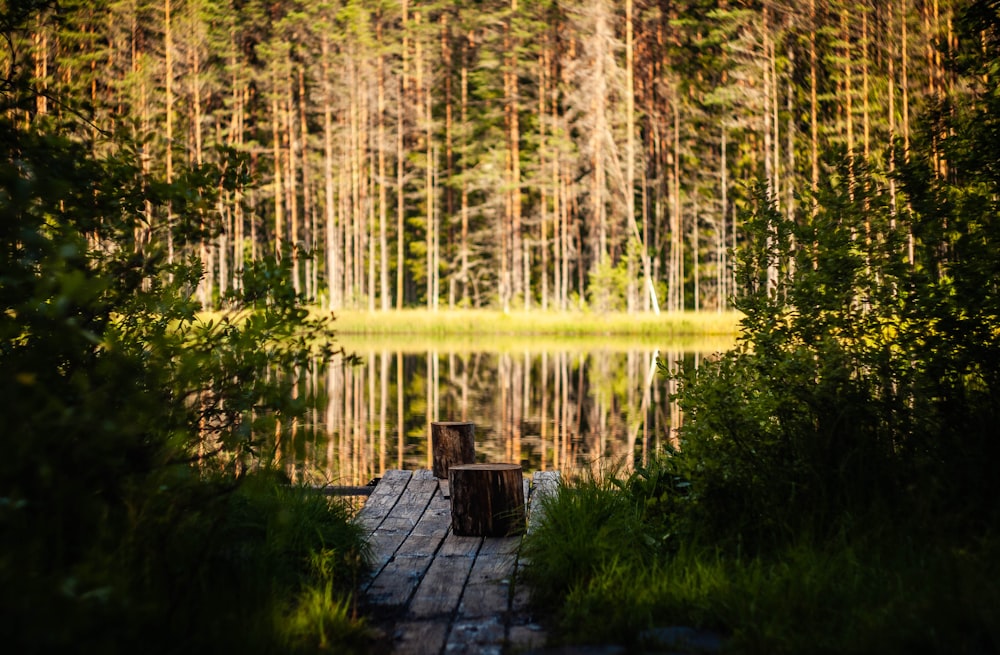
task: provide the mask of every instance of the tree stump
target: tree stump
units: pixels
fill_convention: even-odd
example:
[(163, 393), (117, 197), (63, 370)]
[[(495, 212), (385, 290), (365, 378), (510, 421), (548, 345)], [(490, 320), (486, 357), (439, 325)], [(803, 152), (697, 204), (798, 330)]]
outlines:
[(448, 479), (449, 468), (454, 465), (475, 463), (474, 423), (468, 422), (432, 422), (432, 428), (433, 474), (435, 478)]
[(501, 537), (523, 534), (525, 528), (525, 509), (522, 468), (517, 464), (495, 464), (472, 464), (451, 466), (449, 470), (449, 482), (452, 516), (452, 529), (455, 535)]

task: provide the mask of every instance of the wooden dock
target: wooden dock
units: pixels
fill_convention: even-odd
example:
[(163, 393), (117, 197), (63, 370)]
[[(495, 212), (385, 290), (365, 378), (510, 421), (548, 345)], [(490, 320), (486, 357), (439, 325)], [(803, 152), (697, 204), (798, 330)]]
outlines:
[[(363, 587), (368, 612), (388, 630), (395, 654), (487, 653), (492, 654), (529, 650), (543, 646), (546, 634), (531, 619), (527, 606), (528, 590), (518, 582), (520, 537), (491, 538), (458, 536), (451, 533), (451, 514), (447, 483), (434, 478), (431, 470), (405, 471), (386, 471), (356, 518), (367, 529), (374, 562), (371, 577)], [(558, 472), (538, 472), (526, 482), (529, 530), (539, 519), (538, 499), (557, 488)]]

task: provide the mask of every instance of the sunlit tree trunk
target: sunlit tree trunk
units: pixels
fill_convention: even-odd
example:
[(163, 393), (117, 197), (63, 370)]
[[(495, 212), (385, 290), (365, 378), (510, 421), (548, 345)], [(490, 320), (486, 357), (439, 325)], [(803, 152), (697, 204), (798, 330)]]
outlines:
[[(308, 252), (312, 252), (315, 238), (315, 229), (316, 221), (312, 195), (309, 153), (310, 152), (305, 77), (304, 67), (298, 67), (298, 100), (299, 140), (301, 155), (300, 160), (302, 180), (302, 204), (303, 232), (301, 240), (304, 249)], [(310, 300), (315, 300), (316, 292), (313, 273), (315, 266), (315, 259), (311, 258), (305, 262), (305, 293)]]
[(404, 301), (405, 237), (405, 171), (404, 130), (404, 112), (408, 104), (408, 65), (409, 61), (408, 22), (408, 0), (401, 0), (401, 21), (402, 43), (401, 53), (402, 65), (402, 73), (400, 77), (399, 99), (397, 109), (397, 172), (397, 228), (396, 232), (397, 242), (397, 260), (396, 264), (397, 274), (396, 309), (402, 309)]
[(292, 270), (292, 284), (296, 293), (301, 293), (300, 248), (300, 219), (298, 203), (298, 177), (296, 172), (298, 141), (296, 130), (292, 78), (293, 74), (290, 60), (285, 75), (284, 121), (285, 133), (283, 137), (287, 142), (288, 148), (286, 159), (287, 167), (287, 176), (286, 193), (287, 191), (290, 224), (289, 229), (289, 240)]
[(547, 47), (543, 46), (538, 59), (538, 132), (537, 136), (539, 157), (538, 169), (539, 191), (540, 196), (539, 203), (540, 218), (539, 231), (540, 281), (540, 303), (543, 311), (548, 310), (549, 296), (549, 247), (548, 242), (549, 204), (549, 191), (543, 178), (547, 172), (546, 160), (547, 152), (546, 134), (547, 60), (548, 54)]
[(273, 196), (275, 223), (274, 240), (274, 254), (280, 258), (282, 254), (284, 235), (284, 215), (282, 198), (283, 194), (281, 144), (280, 119), (276, 72), (272, 71), (271, 113), (273, 168)]
[[(383, 312), (388, 311), (390, 307), (390, 297), (388, 273), (389, 262), (387, 229), (388, 215), (388, 172), (386, 162), (386, 151), (388, 147), (385, 131), (386, 109), (386, 86), (383, 45), (383, 27), (381, 14), (378, 19), (377, 34), (379, 52), (377, 62), (378, 67), (377, 74), (378, 113), (377, 117), (379, 185), (379, 243), (380, 261), (379, 282), (380, 307)], [(386, 360), (383, 354), (383, 365)]]
[(341, 285), (339, 271), (340, 264), (339, 252), (337, 247), (336, 200), (334, 177), (333, 173), (334, 163), (333, 91), (331, 77), (329, 36), (324, 33), (321, 38), (321, 53), (323, 84), (324, 157), (323, 166), (325, 197), (325, 237), (326, 259), (326, 280), (329, 306), (331, 310), (338, 310), (342, 307)]
[(469, 32), (463, 54), (461, 72), (461, 98), (462, 160), (463, 174), (461, 178), (461, 195), (460, 204), (461, 220), (459, 253), (460, 261), (460, 274), (459, 278), (462, 286), (461, 294), (463, 299), (469, 300), (470, 271), (469, 266), (469, 227), (470, 211), (469, 184), (465, 170), (468, 165), (469, 147), (471, 128), (469, 121), (469, 70), (468, 65), (471, 51), (473, 47), (473, 34)]
[(810, 122), (811, 138), (810, 142), (811, 148), (811, 185), (813, 196), (813, 213), (817, 211), (816, 198), (819, 187), (819, 141), (818, 132), (819, 128), (818, 113), (818, 93), (817, 89), (818, 59), (816, 38), (819, 27), (817, 22), (816, 5), (816, 0), (810, 0)]
[[(166, 174), (166, 182), (170, 185), (173, 181), (173, 123), (174, 103), (173, 80), (174, 76), (173, 55), (174, 50), (171, 15), (171, 0), (164, 0), (164, 48), (165, 66), (164, 70), (165, 90), (165, 132), (166, 148), (165, 152)], [(168, 202), (167, 213), (167, 227), (168, 263), (174, 263), (174, 252), (172, 207)]]

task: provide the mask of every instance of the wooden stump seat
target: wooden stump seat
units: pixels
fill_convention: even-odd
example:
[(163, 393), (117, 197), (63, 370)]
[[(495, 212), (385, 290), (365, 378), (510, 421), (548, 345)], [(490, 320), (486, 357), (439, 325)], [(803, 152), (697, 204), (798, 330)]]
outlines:
[(448, 479), (449, 468), (454, 465), (475, 463), (474, 423), (468, 422), (432, 422), (432, 428), (433, 476), (440, 479)]
[(525, 530), (525, 505), (522, 467), (517, 464), (499, 463), (452, 465), (448, 471), (452, 517), (452, 530), (456, 535), (502, 537), (522, 534)]

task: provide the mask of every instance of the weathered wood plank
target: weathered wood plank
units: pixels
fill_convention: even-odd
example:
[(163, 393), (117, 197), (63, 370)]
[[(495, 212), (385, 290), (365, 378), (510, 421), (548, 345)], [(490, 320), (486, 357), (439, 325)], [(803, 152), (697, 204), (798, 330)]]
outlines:
[(441, 497), (440, 491), (434, 488), (431, 498), (423, 513), (396, 552), (396, 556), (425, 555), (435, 555), (449, 531), (450, 521), (449, 504), (447, 500)]
[(475, 561), (472, 557), (458, 556), (438, 556), (434, 560), (417, 589), (410, 603), (408, 616), (416, 618), (440, 617), (444, 620), (449, 620), (459, 602), (467, 579)]
[[(383, 482), (388, 477), (395, 490), (406, 477), (404, 488), (399, 491), (396, 501), (386, 516), (370, 534), (368, 539), (372, 554), (372, 578), (365, 587), (367, 591), (373, 588), (383, 569), (397, 556), (416, 526), (424, 519), (425, 511), (437, 489), (436, 482), (429, 471), (417, 471), (408, 476), (395, 475), (396, 471), (389, 471), (383, 478)], [(415, 556), (433, 556), (440, 542), (434, 544), (432, 539), (427, 539), (422, 542), (414, 540), (411, 554)], [(441, 518), (431, 515), (427, 519), (441, 521)], [(380, 482), (377, 489), (383, 484)]]
[(539, 525), (544, 516), (544, 505), (545, 499), (553, 496), (557, 493), (561, 478), (558, 471), (538, 471), (533, 474), (532, 483), (532, 490), (530, 496), (528, 512), (528, 529), (529, 533)]
[(369, 604), (380, 607), (402, 607), (406, 605), (434, 557), (427, 555), (425, 556), (401, 557), (393, 558), (378, 574), (366, 589), (366, 599)]
[(501, 552), (483, 552), (492, 540), (486, 539), (469, 575), (459, 607), (459, 617), (463, 619), (499, 615), (505, 615), (509, 609), (511, 587), (516, 565), (516, 550), (512, 552), (503, 552), (507, 547), (500, 549)]
[(461, 620), (454, 623), (448, 637), (444, 653), (451, 654), (502, 655), (505, 635), (505, 627), (501, 617), (492, 617), (488, 619), (478, 619), (469, 621)]
[(437, 556), (459, 556), (474, 557), (485, 539), (481, 537), (467, 536), (460, 536), (453, 533), (449, 532), (445, 539)]
[(437, 488), (437, 483), (430, 471), (421, 470), (414, 472), (406, 487), (400, 494), (397, 502), (388, 514), (387, 518), (408, 519), (415, 525), (422, 515)]
[(390, 470), (385, 473), (355, 518), (356, 521), (370, 531), (376, 529), (397, 503), (400, 495), (407, 485), (413, 472), (407, 471)]
[(451, 519), (450, 514), (450, 502), (439, 492), (433, 495), (421, 518), (413, 529), (413, 534), (422, 536), (439, 535), (443, 538), (448, 531)]
[(394, 634), (393, 654), (398, 655), (426, 655), (440, 652), (444, 646), (449, 628), (447, 621), (419, 620), (398, 623), (395, 627)]
[(514, 652), (521, 653), (540, 649), (544, 647), (547, 639), (547, 634), (540, 625), (533, 623), (522, 625), (511, 625), (508, 629), (507, 642), (508, 652)]

